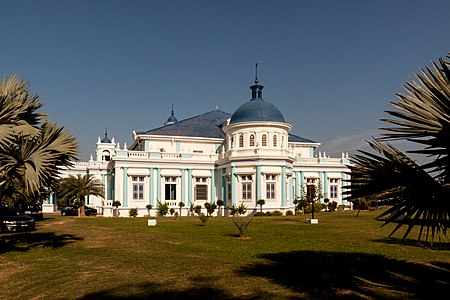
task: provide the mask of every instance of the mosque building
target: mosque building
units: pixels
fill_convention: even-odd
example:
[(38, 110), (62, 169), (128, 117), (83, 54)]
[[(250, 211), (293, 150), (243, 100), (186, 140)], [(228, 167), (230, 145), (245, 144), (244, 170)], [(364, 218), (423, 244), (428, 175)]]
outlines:
[[(348, 177), (348, 154), (343, 153), (341, 157), (332, 158), (323, 153), (314, 154), (320, 143), (290, 133), (292, 125), (286, 122), (282, 113), (271, 103), (263, 100), (262, 94), (263, 86), (259, 84), (256, 76), (255, 84), (251, 86), (251, 99), (243, 104), (231, 115), (218, 109), (180, 121), (175, 117), (173, 109), (169, 118), (162, 127), (140, 132), (133, 132), (133, 141), (131, 145), (121, 145), (107, 134), (96, 142), (96, 155), (87, 162), (76, 162), (74, 167), (63, 171), (63, 177), (72, 174), (89, 174), (102, 181), (105, 191), (104, 198), (90, 196), (86, 203), (97, 208), (106, 216), (112, 216), (112, 201), (120, 201), (120, 216), (128, 216), (129, 209), (138, 208), (139, 216), (147, 215), (146, 205), (153, 205), (153, 216), (158, 203), (165, 203), (179, 212), (179, 202), (185, 203), (181, 215), (188, 215), (191, 204), (204, 206), (206, 202), (215, 203), (221, 199), (227, 206), (245, 204), (249, 215), (259, 210), (258, 200), (264, 199), (263, 211), (294, 211), (294, 201), (309, 192), (311, 186), (316, 186), (322, 196), (321, 201), (328, 199), (342, 205), (349, 205), (342, 195), (344, 182)], [(45, 210), (53, 210), (56, 196), (54, 195), (43, 205)], [(223, 208), (222, 213), (227, 215), (227, 210)]]

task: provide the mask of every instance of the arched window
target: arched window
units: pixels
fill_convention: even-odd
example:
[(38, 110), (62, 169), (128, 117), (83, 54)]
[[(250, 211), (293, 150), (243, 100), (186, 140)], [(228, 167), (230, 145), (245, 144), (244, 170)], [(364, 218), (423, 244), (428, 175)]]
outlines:
[(262, 146), (267, 146), (267, 136), (268, 135), (264, 134), (262, 136)]
[(104, 150), (102, 153), (102, 160), (105, 161), (109, 161), (110, 159), (110, 152), (108, 150)]
[(273, 147), (277, 147), (277, 137), (275, 134), (273, 137)]
[(239, 135), (239, 147), (242, 148), (243, 148), (244, 143), (243, 139), (243, 135), (241, 135), (243, 134)]
[(251, 147), (255, 146), (255, 138), (254, 134), (251, 134), (250, 136), (249, 143), (250, 141), (250, 145)]

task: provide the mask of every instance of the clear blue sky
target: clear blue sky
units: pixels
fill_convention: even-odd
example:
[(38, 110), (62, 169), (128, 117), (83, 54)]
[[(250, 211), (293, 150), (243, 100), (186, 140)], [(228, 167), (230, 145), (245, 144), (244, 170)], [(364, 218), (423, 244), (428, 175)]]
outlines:
[(401, 86), (423, 67), (450, 51), (450, 0), (418, 1), (260, 1), (40, 1), (1, 0), (0, 7), (1, 46), (0, 51), (0, 74), (16, 74), (29, 81), (32, 91), (39, 95), (51, 120), (63, 125), (78, 138), (81, 151), (80, 159), (86, 160), (95, 150), (95, 142), (105, 129), (121, 143), (131, 144), (133, 130), (142, 131), (158, 127), (169, 117), (172, 103), (179, 120), (207, 112), (216, 108), (231, 113), (251, 97), (249, 87), (254, 81), (254, 63), (259, 63), (259, 83), (265, 86), (263, 98), (276, 105), (294, 127), (293, 133), (322, 143), (320, 150), (336, 155), (343, 151), (353, 152), (362, 146), (362, 139), (378, 134), (379, 119), (386, 116), (383, 111), (390, 108), (388, 102), (397, 100), (393, 94), (404, 91)]

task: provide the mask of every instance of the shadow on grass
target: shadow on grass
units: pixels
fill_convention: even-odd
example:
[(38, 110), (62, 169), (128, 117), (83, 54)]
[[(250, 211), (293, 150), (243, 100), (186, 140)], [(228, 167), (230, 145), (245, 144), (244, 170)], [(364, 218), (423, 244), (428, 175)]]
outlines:
[(82, 238), (69, 234), (57, 235), (51, 232), (41, 233), (33, 232), (35, 233), (24, 233), (6, 234), (0, 235), (0, 254), (2, 254), (15, 251), (20, 252), (25, 252), (40, 246), (54, 249), (62, 247), (68, 243), (72, 243), (76, 241), (82, 240)]
[(379, 242), (387, 244), (396, 244), (422, 248), (427, 248), (437, 250), (445, 250), (450, 251), (450, 243), (446, 242), (441, 242), (435, 241), (432, 245), (430, 242), (424, 241), (420, 241), (416, 239), (408, 239), (402, 240), (401, 238), (387, 237), (389, 238), (384, 238), (372, 240), (374, 242)]
[(170, 284), (160, 284), (151, 282), (147, 282), (140, 284), (132, 285), (134, 284), (124, 285), (87, 294), (78, 299), (125, 299), (206, 299), (238, 299), (233, 297), (232, 297), (225, 291), (214, 287), (214, 283), (212, 279), (206, 279), (202, 278), (201, 281), (193, 282), (194, 287), (178, 290), (170, 290)]
[(306, 294), (308, 298), (361, 298), (390, 299), (394, 298), (401, 299), (407, 298), (422, 299), (429, 299), (450, 293), (450, 264), (441, 262), (424, 265), (390, 259), (380, 255), (373, 255), (362, 253), (345, 253), (305, 251), (297, 251), (287, 253), (265, 254), (261, 256), (264, 262), (245, 266), (236, 273), (241, 276), (251, 276), (265, 278), (276, 284), (281, 285), (297, 293)]

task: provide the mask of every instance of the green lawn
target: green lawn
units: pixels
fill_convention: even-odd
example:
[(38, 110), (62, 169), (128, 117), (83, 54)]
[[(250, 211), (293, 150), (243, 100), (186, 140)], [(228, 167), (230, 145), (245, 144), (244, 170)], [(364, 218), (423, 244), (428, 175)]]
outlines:
[(416, 242), (417, 232), (413, 232), (408, 240), (401, 244), (401, 234), (388, 239), (392, 226), (379, 227), (383, 223), (374, 219), (381, 211), (363, 212), (355, 219), (356, 212), (318, 213), (319, 224), (306, 224), (307, 216), (283, 217), (255, 217), (247, 230), (248, 239), (240, 239), (231, 218), (211, 218), (203, 227), (198, 217), (166, 218), (158, 218), (158, 227), (148, 227), (146, 218), (63, 217), (56, 215), (46, 215), (45, 220), (38, 223), (37, 231), (30, 233), (0, 234), (0, 299), (162, 299), (214, 298), (218, 299), (368, 298), (429, 299), (450, 293), (450, 244), (435, 245), (435, 249), (430, 249)]

